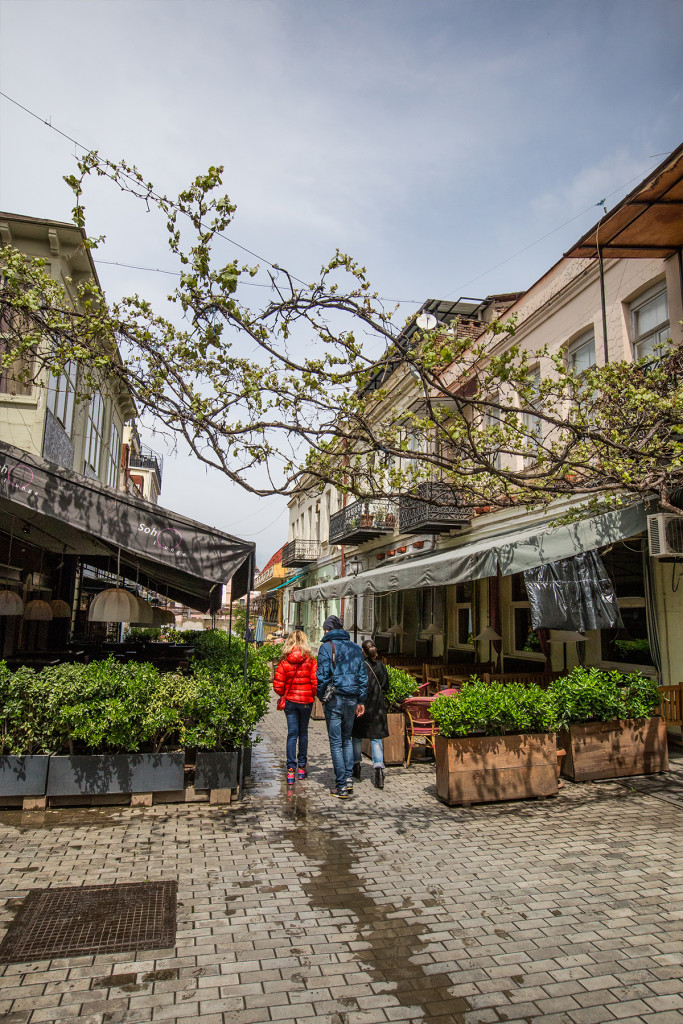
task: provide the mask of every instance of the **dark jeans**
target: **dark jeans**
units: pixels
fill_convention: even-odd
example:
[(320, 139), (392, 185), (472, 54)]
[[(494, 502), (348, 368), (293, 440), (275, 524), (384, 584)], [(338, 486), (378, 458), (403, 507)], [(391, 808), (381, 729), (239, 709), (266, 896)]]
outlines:
[(288, 770), (294, 770), (297, 766), (297, 739), (298, 741), (298, 764), (299, 768), (305, 768), (307, 763), (308, 731), (313, 704), (304, 704), (287, 700), (285, 704), (285, 712), (288, 728), (286, 752)]
[(356, 698), (349, 698), (336, 695), (324, 705), (325, 715), (336, 784), (339, 789), (346, 789), (347, 781), (352, 779), (353, 767), (353, 743), (351, 734), (356, 715), (357, 702)]

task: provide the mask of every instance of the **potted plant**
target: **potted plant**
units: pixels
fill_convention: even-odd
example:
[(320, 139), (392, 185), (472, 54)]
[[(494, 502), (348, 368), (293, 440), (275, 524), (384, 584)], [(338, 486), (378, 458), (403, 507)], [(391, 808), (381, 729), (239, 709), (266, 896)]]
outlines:
[(639, 673), (625, 674), (578, 666), (566, 676), (553, 682), (548, 691), (554, 700), (561, 725), (558, 741), (566, 750), (562, 773), (576, 782), (660, 772), (668, 770), (666, 723), (659, 713), (661, 700), (656, 681), (643, 676)]
[(0, 662), (0, 802), (14, 803), (26, 799), (43, 797), (45, 793), (50, 749), (50, 721), (43, 694), (36, 685), (36, 679), (40, 674), (29, 668), (21, 668), (12, 673), (4, 662)]
[[(406, 728), (405, 717), (401, 708), (402, 702), (417, 692), (418, 685), (414, 676), (402, 670), (387, 666), (387, 670), (389, 678), (389, 689), (386, 697), (388, 710), (387, 717), (389, 736), (383, 740), (385, 765), (402, 765), (405, 759), (406, 747)], [(371, 752), (370, 740), (363, 740), (363, 752), (370, 756)]]
[(554, 702), (543, 689), (534, 685), (486, 683), (475, 677), (464, 684), (458, 696), (438, 696), (431, 705), (431, 714), (440, 732), (435, 740), (437, 797), (450, 806), (555, 795), (558, 791), (556, 730), (557, 718)]

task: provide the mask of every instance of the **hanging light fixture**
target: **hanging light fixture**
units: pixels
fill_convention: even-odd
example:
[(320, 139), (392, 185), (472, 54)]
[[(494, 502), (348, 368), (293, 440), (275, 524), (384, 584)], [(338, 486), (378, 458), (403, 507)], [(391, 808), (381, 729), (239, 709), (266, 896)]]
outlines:
[(90, 604), (87, 620), (97, 622), (131, 622), (136, 621), (140, 613), (138, 604), (134, 595), (124, 588), (117, 587), (104, 590), (97, 595)]
[(62, 619), (71, 617), (71, 609), (68, 603), (61, 599), (52, 599), (50, 603), (53, 618), (60, 618)]
[(28, 602), (24, 609), (24, 620), (29, 621), (51, 621), (53, 617), (52, 609), (49, 603), (41, 599), (36, 599)]
[[(135, 622), (139, 614), (139, 608), (136, 597), (129, 591), (122, 587), (118, 586), (101, 591), (91, 602), (88, 613), (88, 620), (96, 622)], [(120, 549), (119, 547), (117, 565), (117, 583), (120, 575)]]
[[(133, 595), (137, 605), (137, 616), (134, 621), (135, 625), (149, 626), (153, 625), (153, 611), (152, 607), (148, 602), (138, 595)], [(133, 624), (133, 619), (129, 621)]]
[[(0, 616), (16, 616), (21, 615), (24, 609), (24, 604), (22, 599), (16, 592), (5, 589), (0, 592)], [(8, 561), (6, 564), (8, 570), (11, 566), (11, 557), (13, 538), (14, 518), (12, 515), (10, 529), (10, 538), (8, 552)]]
[[(51, 621), (53, 617), (52, 610), (49, 603), (41, 599), (35, 599), (28, 602), (24, 609), (24, 620), (29, 621)], [(42, 578), (43, 559), (44, 549), (41, 548), (40, 560), (38, 578), (39, 578), (38, 589), (43, 589), (40, 585)]]

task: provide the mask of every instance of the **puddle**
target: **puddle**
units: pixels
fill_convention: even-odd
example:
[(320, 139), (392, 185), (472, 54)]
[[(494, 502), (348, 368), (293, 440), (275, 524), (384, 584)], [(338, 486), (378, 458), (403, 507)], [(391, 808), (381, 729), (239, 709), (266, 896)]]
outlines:
[(377, 904), (365, 893), (362, 876), (353, 869), (354, 859), (345, 840), (306, 824), (282, 834), (282, 838), (288, 840), (303, 859), (320, 862), (314, 877), (300, 879), (300, 884), (312, 907), (330, 913), (347, 909), (357, 920), (357, 937), (365, 946), (356, 953), (359, 962), (376, 983), (382, 983), (376, 992), (386, 992), (388, 1006), (394, 1001), (428, 1021), (464, 1024), (472, 1007), (466, 998), (453, 996), (449, 990), (455, 984), (451, 974), (430, 969), (437, 966), (415, 964), (414, 958), (424, 953), (431, 932), (416, 916), (396, 918), (396, 906)]

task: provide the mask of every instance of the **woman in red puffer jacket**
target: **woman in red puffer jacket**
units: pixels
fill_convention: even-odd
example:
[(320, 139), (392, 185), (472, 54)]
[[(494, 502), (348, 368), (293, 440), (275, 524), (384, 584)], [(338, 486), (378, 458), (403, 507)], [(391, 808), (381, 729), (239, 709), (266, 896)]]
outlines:
[(316, 673), (318, 664), (312, 654), (306, 634), (301, 630), (294, 630), (283, 644), (282, 657), (276, 668), (274, 678), (274, 690), (284, 701), (284, 710), (287, 718), (288, 730), (286, 753), (287, 761), (287, 785), (294, 784), (297, 767), (299, 780), (305, 779), (307, 772), (308, 728), (317, 686)]

